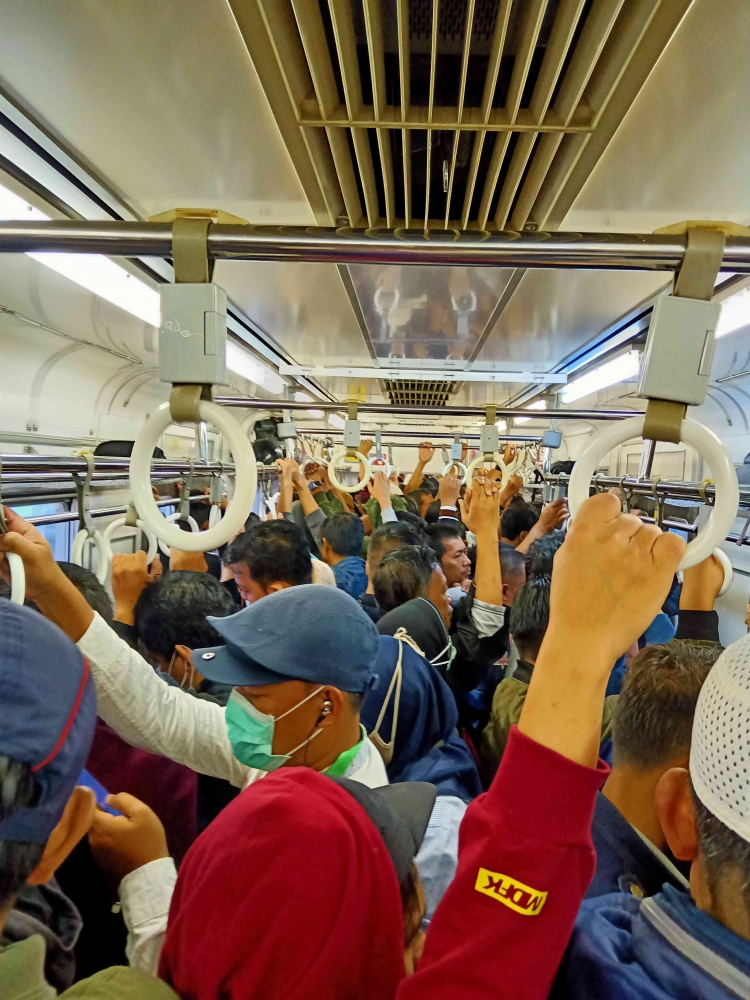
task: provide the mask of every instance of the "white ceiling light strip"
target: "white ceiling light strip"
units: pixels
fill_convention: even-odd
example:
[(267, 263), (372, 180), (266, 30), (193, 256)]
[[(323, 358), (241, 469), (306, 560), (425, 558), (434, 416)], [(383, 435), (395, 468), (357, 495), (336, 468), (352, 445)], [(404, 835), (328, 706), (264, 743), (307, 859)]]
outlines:
[(634, 350), (626, 353), (601, 366), (571, 382), (562, 390), (561, 397), (563, 403), (567, 404), (597, 391), (627, 380), (636, 378), (639, 372), (640, 358), (640, 353)]
[(377, 368), (308, 366), (280, 363), (279, 373), (294, 376), (319, 376), (362, 379), (419, 381), (519, 383), (534, 382), (541, 384), (563, 384), (567, 382), (567, 374), (520, 371), (483, 371), (448, 368), (425, 369), (419, 368), (387, 367)]

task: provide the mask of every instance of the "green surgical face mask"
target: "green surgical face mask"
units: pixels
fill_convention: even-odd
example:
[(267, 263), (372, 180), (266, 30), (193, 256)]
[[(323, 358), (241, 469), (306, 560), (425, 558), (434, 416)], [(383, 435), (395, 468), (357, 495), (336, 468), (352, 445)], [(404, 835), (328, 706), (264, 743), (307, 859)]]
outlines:
[(225, 715), (229, 738), (235, 757), (242, 763), (250, 767), (272, 772), (284, 764), (298, 751), (323, 731), (318, 729), (306, 740), (286, 754), (273, 754), (272, 749), (275, 727), (275, 723), (293, 712), (324, 689), (322, 685), (301, 701), (278, 717), (262, 713), (257, 709), (235, 689), (231, 692), (225, 710)]

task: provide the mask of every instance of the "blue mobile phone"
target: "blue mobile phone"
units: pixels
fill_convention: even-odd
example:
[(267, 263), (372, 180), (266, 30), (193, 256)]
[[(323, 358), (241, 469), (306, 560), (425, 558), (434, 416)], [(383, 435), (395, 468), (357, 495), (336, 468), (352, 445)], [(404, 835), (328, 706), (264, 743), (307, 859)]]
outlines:
[(95, 794), (97, 803), (101, 809), (115, 816), (123, 815), (106, 803), (106, 799), (108, 792), (88, 771), (84, 770), (80, 774), (76, 785), (78, 785), (90, 788)]

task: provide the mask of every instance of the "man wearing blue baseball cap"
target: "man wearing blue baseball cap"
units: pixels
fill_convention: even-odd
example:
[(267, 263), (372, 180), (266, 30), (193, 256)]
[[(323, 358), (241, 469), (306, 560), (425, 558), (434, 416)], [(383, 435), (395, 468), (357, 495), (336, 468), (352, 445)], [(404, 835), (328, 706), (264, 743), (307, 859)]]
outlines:
[[(92, 790), (75, 786), (90, 750), (96, 715), (96, 697), (88, 663), (61, 630), (31, 610), (0, 599), (0, 839), (0, 934), (23, 884), (40, 885), (46, 882), (92, 825), (96, 804)], [(45, 941), (39, 934), (0, 949), (0, 996), (5, 1000), (47, 1000), (57, 995), (44, 979)], [(175, 994), (166, 984), (135, 970), (118, 967), (104, 971), (65, 992), (63, 997), (141, 997), (145, 1000), (174, 1000)], [(52, 684), (49, 672), (51, 662), (56, 667)]]
[(388, 783), (383, 761), (359, 724), (359, 705), (373, 678), (373, 665), (380, 647), (377, 629), (355, 601), (335, 588), (308, 584), (281, 590), (228, 618), (209, 618), (227, 645), (192, 652), (194, 668), (210, 680), (231, 684), (235, 688), (226, 709), (163, 683), (148, 663), (96, 615), (55, 563), (48, 543), (33, 526), (6, 508), (10, 533), (0, 536), (0, 550), (16, 551), (25, 563), (28, 595), (34, 598), (42, 612), (67, 633), (89, 660), (97, 694), (99, 715), (125, 740), (138, 747), (167, 756), (199, 772), (223, 778), (240, 787), (283, 765), (306, 766), (376, 787)]

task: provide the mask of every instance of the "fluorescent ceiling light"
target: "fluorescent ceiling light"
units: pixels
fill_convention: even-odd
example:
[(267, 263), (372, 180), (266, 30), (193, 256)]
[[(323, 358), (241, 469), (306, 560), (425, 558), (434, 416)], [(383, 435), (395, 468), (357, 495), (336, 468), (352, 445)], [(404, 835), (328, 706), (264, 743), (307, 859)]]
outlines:
[(232, 340), (227, 340), (226, 347), (226, 362), (229, 369), (239, 375), (277, 395), (282, 392), (286, 384), (278, 374)]
[(626, 380), (635, 378), (638, 374), (640, 362), (639, 352), (633, 350), (624, 354), (571, 382), (562, 391), (561, 396), (563, 403), (569, 403), (602, 389)]
[(309, 409), (305, 412), (312, 418), (321, 420), (324, 419), (325, 414), (324, 411), (316, 409)]
[(345, 420), (339, 415), (334, 413), (328, 414), (328, 423), (332, 426), (339, 429), (343, 429), (345, 425)]
[[(105, 256), (92, 254), (30, 253), (30, 257), (136, 317), (158, 328), (160, 323), (160, 293)], [(28, 219), (38, 221), (47, 221), (49, 217), (6, 188), (0, 186), (0, 220)]]
[(750, 324), (750, 287), (746, 287), (723, 300), (721, 304), (721, 310), (716, 331), (717, 338), (727, 335)]
[[(546, 410), (546, 401), (541, 398), (523, 409), (530, 410)], [(527, 423), (532, 417), (515, 417), (515, 424)]]
[(567, 382), (567, 374), (524, 371), (505, 372), (501, 371), (462, 370), (448, 367), (428, 369), (393, 366), (371, 367), (334, 367), (298, 365), (282, 363), (279, 367), (280, 373), (294, 376), (331, 377), (365, 379), (375, 379), (429, 381), (448, 381), (453, 382), (470, 381), (496, 383), (521, 383), (558, 384)]

